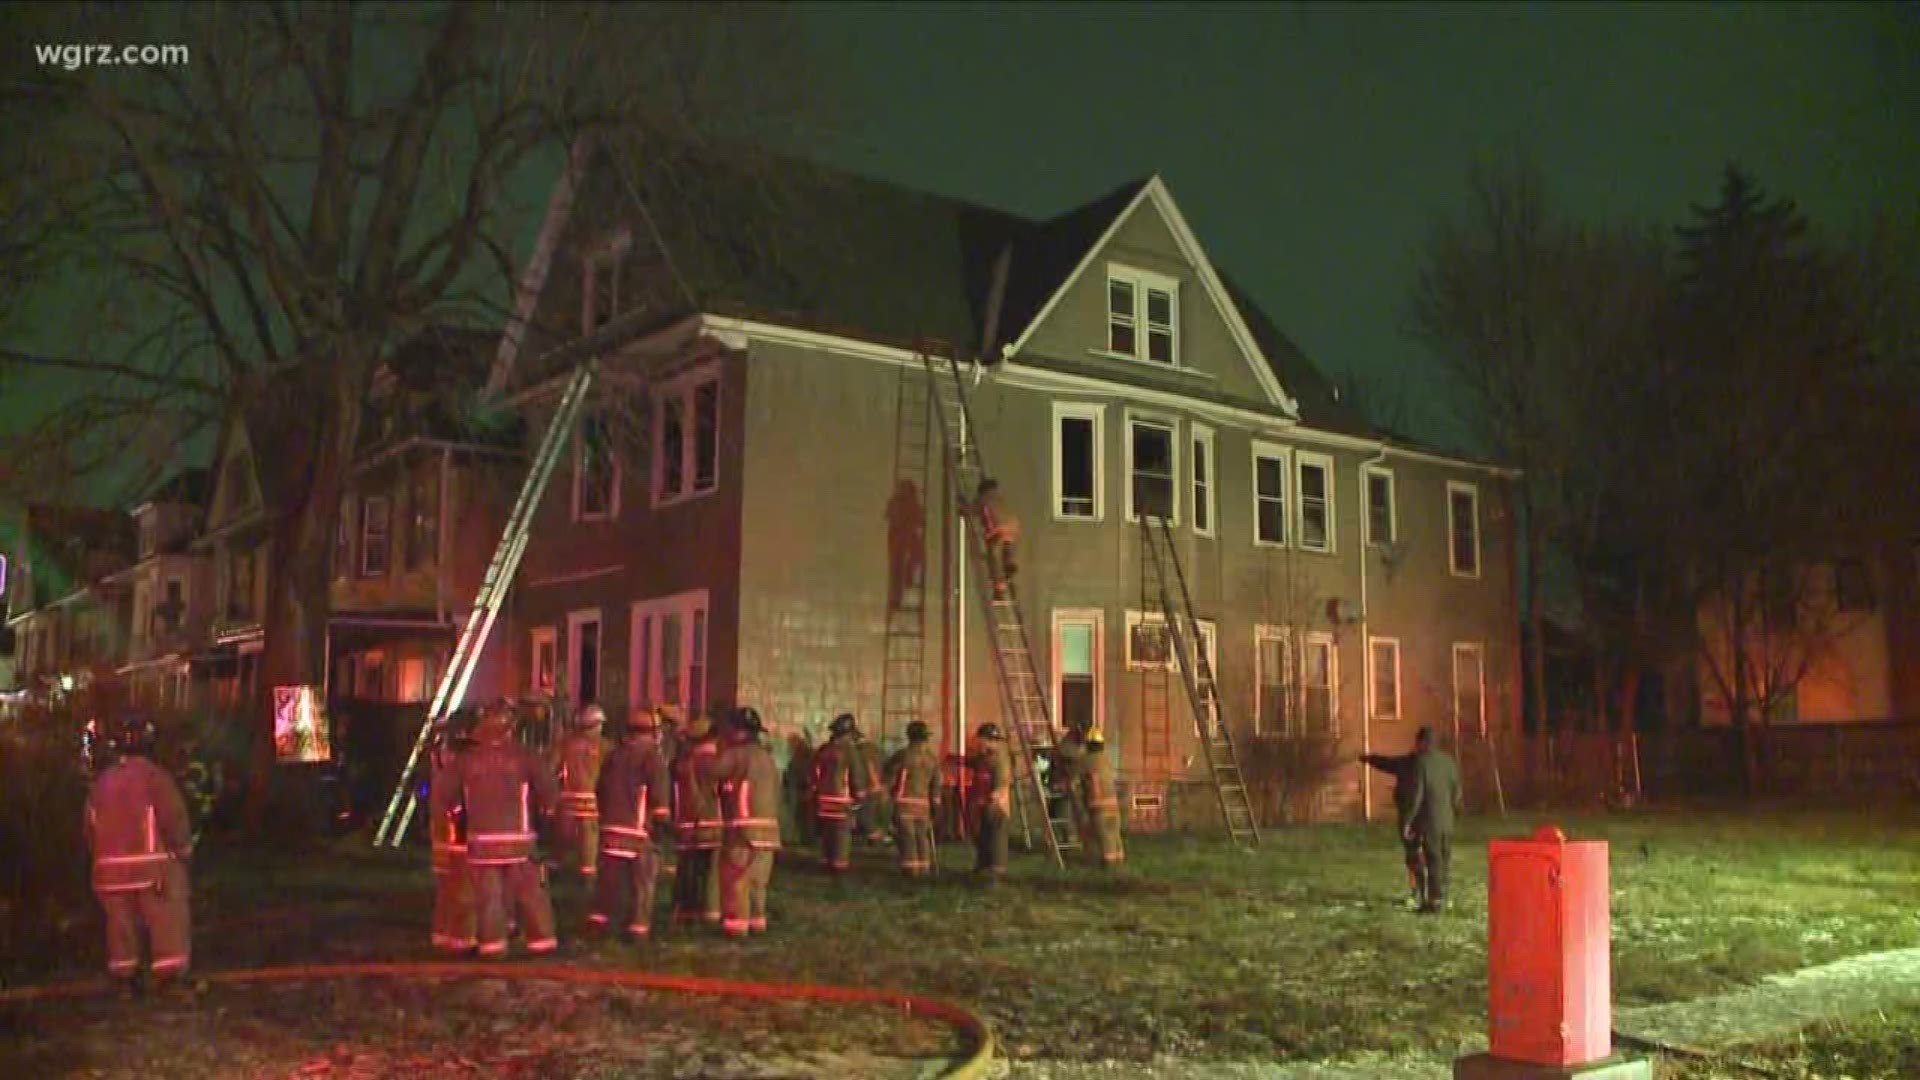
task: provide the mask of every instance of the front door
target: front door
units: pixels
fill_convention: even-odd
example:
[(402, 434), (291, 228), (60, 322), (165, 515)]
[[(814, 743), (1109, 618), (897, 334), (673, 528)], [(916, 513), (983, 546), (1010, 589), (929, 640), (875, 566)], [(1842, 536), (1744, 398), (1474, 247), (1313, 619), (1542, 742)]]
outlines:
[(570, 678), (568, 690), (572, 704), (576, 708), (598, 701), (599, 693), (600, 636), (601, 628), (599, 610), (593, 610), (570, 613), (568, 620), (568, 652)]

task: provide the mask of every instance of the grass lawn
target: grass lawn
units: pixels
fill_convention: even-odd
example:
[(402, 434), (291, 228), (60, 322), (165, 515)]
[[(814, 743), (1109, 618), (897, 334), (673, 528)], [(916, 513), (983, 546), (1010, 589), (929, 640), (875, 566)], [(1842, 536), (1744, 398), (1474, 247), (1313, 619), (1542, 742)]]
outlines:
[[(876, 848), (848, 879), (829, 879), (801, 852), (774, 873), (771, 935), (738, 944), (703, 933), (667, 937), (641, 950), (605, 942), (571, 951), (573, 962), (634, 964), (669, 973), (885, 987), (950, 997), (975, 1006), (997, 1027), (1004, 1053), (1021, 1059), (1319, 1059), (1367, 1052), (1450, 1055), (1485, 1032), (1485, 839), (1527, 834), (1536, 819), (1519, 814), (1502, 821), (1469, 821), (1456, 841), (1454, 911), (1430, 918), (1401, 910), (1405, 878), (1387, 825), (1271, 830), (1261, 851), (1246, 855), (1213, 840), (1133, 837), (1125, 871), (1053, 870), (1039, 857), (1017, 856), (1010, 880), (985, 889), (962, 873), (970, 853), (943, 846), (943, 876), (934, 882), (899, 880)], [(1920, 812), (1867, 815), (1698, 811), (1557, 820), (1571, 836), (1612, 841), (1615, 1004), (1620, 1007), (1700, 997), (1780, 972), (1863, 952), (1920, 945)], [(354, 843), (311, 855), (205, 852), (196, 883), (197, 963), (204, 967), (425, 955), (428, 879), (424, 856), (374, 852)], [(852, 1015), (808, 1020), (814, 1038), (832, 1049), (857, 1045), (875, 1022)], [(1920, 1011), (1887, 1019), (1892, 1034), (1867, 1039), (1920, 1041)], [(584, 910), (578, 888), (560, 890), (563, 933)], [(1822, 1033), (1839, 1047), (1864, 1027)]]
[(1873, 1012), (1852, 1019), (1819, 1025), (1792, 1039), (1755, 1046), (1707, 1062), (1677, 1061), (1663, 1075), (1664, 1080), (1715, 1080), (1727, 1076), (1744, 1077), (1768, 1075), (1784, 1080), (1835, 1080), (1839, 1078), (1920, 1078), (1920, 1002), (1905, 1007)]

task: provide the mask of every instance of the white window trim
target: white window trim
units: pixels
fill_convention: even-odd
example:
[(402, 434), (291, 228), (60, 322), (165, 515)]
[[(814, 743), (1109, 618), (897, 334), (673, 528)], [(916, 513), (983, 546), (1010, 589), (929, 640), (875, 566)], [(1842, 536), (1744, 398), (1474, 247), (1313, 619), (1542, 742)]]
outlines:
[[(1255, 734), (1288, 734), (1283, 723), (1281, 731), (1269, 732), (1264, 725), (1265, 690), (1260, 669), (1262, 646), (1270, 642), (1279, 642), (1283, 666), (1294, 662), (1291, 652), (1291, 634), (1288, 627), (1257, 623), (1254, 629), (1254, 657), (1252, 669), (1254, 688), (1254, 710), (1252, 728)], [(1291, 670), (1282, 670), (1281, 692), (1288, 697), (1294, 697), (1297, 691)]]
[[(651, 399), (653, 430), (649, 437), (651, 454), (651, 506), (656, 509), (680, 504), (712, 495), (720, 490), (725, 430), (724, 392), (721, 364), (716, 359), (654, 386)], [(715, 455), (713, 484), (704, 490), (696, 486), (697, 427), (695, 405), (697, 389), (709, 382), (715, 385)], [(664, 415), (666, 399), (678, 397), (683, 403), (681, 440), (682, 445), (683, 491), (670, 495), (665, 492)]]
[[(1067, 523), (1098, 523), (1104, 520), (1105, 493), (1104, 488), (1104, 419), (1106, 405), (1101, 403), (1067, 402), (1055, 401), (1052, 406), (1051, 448), (1052, 470), (1052, 519)], [(1062, 452), (1062, 435), (1063, 421), (1070, 418), (1091, 420), (1093, 428), (1092, 464), (1093, 472), (1093, 512), (1091, 516), (1070, 515), (1063, 513), (1064, 459)]]
[(1126, 636), (1123, 642), (1123, 661), (1127, 671), (1171, 670), (1177, 661), (1171, 650), (1171, 632), (1167, 630), (1169, 647), (1167, 661), (1158, 664), (1135, 660), (1132, 651), (1135, 628), (1147, 624), (1166, 624), (1164, 614), (1160, 612), (1145, 612), (1129, 608), (1125, 613), (1125, 624)]
[[(1252, 513), (1251, 536), (1255, 547), (1282, 549), (1289, 546), (1293, 536), (1293, 527), (1291, 505), (1294, 480), (1292, 469), (1292, 449), (1282, 444), (1253, 440), (1251, 449), (1250, 502)], [(1259, 465), (1262, 460), (1277, 460), (1280, 465), (1280, 475), (1286, 488), (1280, 493), (1282, 529), (1286, 532), (1279, 541), (1263, 540), (1260, 535), (1260, 516)]]
[(592, 694), (583, 700), (597, 703), (601, 700), (604, 687), (605, 625), (600, 607), (569, 612), (567, 616), (564, 662), (560, 653), (556, 653), (556, 666), (562, 668), (569, 683), (564, 687), (556, 685), (556, 694), (564, 693), (567, 700), (572, 701), (579, 684), (581, 666), (576, 657), (582, 627), (590, 623), (597, 627), (595, 643), (595, 661), (596, 683)]
[[(1393, 469), (1368, 464), (1363, 470), (1363, 526), (1366, 544), (1377, 547), (1386, 546), (1398, 541), (1397, 502), (1397, 486)], [(1376, 477), (1384, 478), (1386, 485), (1386, 511), (1388, 536), (1384, 538), (1374, 536), (1372, 524), (1372, 487), (1371, 480)]]
[[(1295, 450), (1294, 457), (1292, 504), (1294, 512), (1293, 531), (1298, 549), (1303, 552), (1327, 555), (1337, 554), (1337, 497), (1335, 463), (1331, 455), (1312, 451)], [(1303, 474), (1310, 467), (1317, 467), (1323, 470), (1323, 486), (1326, 508), (1325, 546), (1314, 546), (1308, 543), (1304, 526), (1306, 503), (1304, 492)]]
[[(1393, 637), (1376, 636), (1368, 638), (1367, 657), (1367, 707), (1369, 717), (1378, 720), (1399, 720), (1402, 713), (1403, 688), (1401, 678), (1401, 652), (1399, 639)], [(1390, 646), (1392, 651), (1393, 710), (1389, 712), (1382, 710), (1377, 699), (1377, 662), (1376, 649), (1380, 646)]]
[(554, 660), (556, 684), (552, 689), (556, 694), (560, 689), (557, 684), (557, 675), (560, 658), (557, 629), (552, 626), (543, 626), (531, 629), (529, 633), (530, 645), (528, 676), (528, 688), (530, 692), (538, 694), (544, 690), (539, 681), (539, 669), (541, 649), (542, 645), (550, 646)]
[(624, 469), (610, 432), (607, 447), (612, 476), (607, 511), (588, 513), (583, 510), (583, 498), (585, 479), (586, 427), (589, 417), (583, 414), (573, 437), (572, 486), (572, 520), (576, 522), (595, 522), (616, 520), (620, 514)]
[(1486, 652), (1483, 642), (1454, 642), (1451, 652), (1452, 668), (1450, 677), (1453, 693), (1449, 711), (1453, 714), (1455, 735), (1457, 736), (1464, 731), (1459, 714), (1460, 673), (1459, 660), (1462, 653), (1474, 655), (1477, 660), (1475, 669), (1479, 684), (1476, 697), (1480, 709), (1472, 730), (1482, 737), (1486, 732)]
[[(1480, 507), (1479, 491), (1476, 484), (1462, 481), (1447, 481), (1446, 486), (1446, 514), (1447, 526), (1446, 545), (1449, 572), (1452, 576), (1469, 579), (1477, 579), (1481, 577), (1484, 558), (1479, 511)], [(1456, 493), (1466, 493), (1471, 499), (1473, 522), (1473, 534), (1474, 566), (1470, 571), (1463, 571), (1457, 564), (1454, 538), (1456, 530), (1454, 497)]]
[(1125, 520), (1130, 524), (1140, 521), (1134, 503), (1134, 451), (1133, 432), (1136, 426), (1149, 426), (1169, 431), (1170, 452), (1171, 488), (1169, 527), (1178, 526), (1180, 522), (1182, 476), (1181, 426), (1178, 418), (1168, 414), (1141, 412), (1129, 409), (1125, 415), (1125, 444), (1124, 448)]
[[(1102, 300), (1104, 310), (1101, 347), (1091, 350), (1097, 355), (1146, 363), (1162, 370), (1185, 370), (1181, 362), (1181, 321), (1180, 282), (1177, 278), (1110, 261), (1107, 265)], [(1171, 361), (1166, 362), (1150, 359), (1147, 347), (1148, 322), (1146, 293), (1150, 289), (1165, 292), (1169, 297), (1171, 322), (1167, 326), (1171, 339)], [(1111, 349), (1111, 326), (1113, 318), (1110, 289), (1114, 283), (1124, 283), (1132, 289), (1134, 304), (1133, 324), (1135, 351), (1129, 353)]]
[[(1209, 708), (1209, 731), (1218, 732), (1221, 723), (1218, 651), (1219, 637), (1217, 622), (1210, 619), (1194, 618), (1196, 645), (1204, 645), (1207, 668), (1212, 677), (1214, 692), (1212, 704)], [(1199, 657), (1199, 651), (1196, 647), (1194, 656)], [(1199, 674), (1195, 671), (1196, 680)]]
[(1069, 623), (1091, 623), (1093, 628), (1093, 643), (1092, 650), (1094, 693), (1093, 723), (1095, 727), (1106, 730), (1106, 670), (1105, 611), (1097, 608), (1057, 608), (1052, 612), (1050, 712), (1056, 727), (1064, 726), (1062, 710), (1062, 692), (1064, 669), (1062, 626)]
[[(1192, 457), (1188, 470), (1188, 487), (1193, 506), (1191, 517), (1194, 533), (1199, 536), (1216, 538), (1218, 527), (1218, 503), (1219, 471), (1214, 428), (1197, 423), (1189, 422), (1189, 440)], [(1205, 477), (1203, 490), (1199, 467), (1204, 455)], [(1204, 500), (1206, 526), (1203, 530), (1199, 525)]]
[(590, 335), (596, 330), (595, 319), (599, 304), (598, 289), (599, 271), (603, 263), (612, 262), (614, 301), (614, 310), (609, 313), (609, 319), (617, 317), (621, 290), (621, 261), (631, 247), (631, 234), (627, 229), (621, 229), (598, 245), (581, 260), (582, 332)]
[(1324, 631), (1309, 631), (1302, 635), (1298, 674), (1298, 692), (1300, 696), (1298, 718), (1301, 735), (1310, 734), (1308, 718), (1305, 708), (1305, 695), (1307, 691), (1306, 674), (1309, 669), (1305, 651), (1317, 645), (1326, 645), (1328, 658), (1327, 671), (1329, 698), (1329, 713), (1327, 729), (1324, 736), (1338, 739), (1343, 735), (1340, 707), (1339, 653), (1337, 639), (1333, 633)]
[[(392, 563), (393, 499), (384, 495), (370, 495), (360, 498), (360, 512), (358, 576), (363, 578), (384, 577), (392, 570)], [(377, 549), (370, 543), (370, 523), (374, 517), (368, 510), (374, 503), (384, 506), (385, 530), (380, 534), (381, 548)], [(379, 570), (370, 569), (368, 558), (375, 550), (383, 550), (384, 562)]]
[[(629, 657), (628, 674), (630, 703), (665, 704), (662, 658), (663, 633), (669, 616), (679, 615), (679, 633), (677, 684), (680, 697), (687, 698), (695, 648), (695, 611), (704, 612), (703, 627), (707, 640), (700, 642), (703, 674), (702, 696), (712, 699), (712, 615), (708, 589), (697, 589), (633, 602), (630, 607)], [(638, 628), (647, 617), (653, 619), (653, 627), (645, 643), (653, 653), (642, 662), (639, 652), (642, 644)], [(691, 717), (705, 710), (706, 702), (679, 701)]]

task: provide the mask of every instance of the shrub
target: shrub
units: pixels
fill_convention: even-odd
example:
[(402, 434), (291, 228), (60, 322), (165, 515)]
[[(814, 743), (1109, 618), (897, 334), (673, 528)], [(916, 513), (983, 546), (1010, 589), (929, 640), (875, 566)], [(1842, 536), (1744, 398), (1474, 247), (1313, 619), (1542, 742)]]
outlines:
[(1315, 800), (1345, 763), (1339, 739), (1329, 736), (1276, 736), (1260, 735), (1247, 740), (1243, 767), (1253, 805), (1262, 823), (1302, 823), (1312, 820)]
[(77, 950), (89, 955), (98, 945), (91, 932), (98, 922), (89, 884), (89, 863), (83, 824), (88, 779), (82, 762), (83, 720), (70, 706), (30, 707), (0, 724), (0, 981), (10, 981), (28, 973), (43, 971)]

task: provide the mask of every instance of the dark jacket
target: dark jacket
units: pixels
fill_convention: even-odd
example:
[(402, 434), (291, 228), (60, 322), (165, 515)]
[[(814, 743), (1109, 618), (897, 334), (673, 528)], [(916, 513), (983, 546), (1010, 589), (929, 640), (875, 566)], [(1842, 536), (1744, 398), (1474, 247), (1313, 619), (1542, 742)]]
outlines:
[(1391, 775), (1395, 779), (1394, 799), (1399, 827), (1403, 832), (1413, 825), (1412, 812), (1416, 782), (1412, 774), (1419, 755), (1412, 753), (1398, 755), (1366, 754), (1361, 759), (1368, 765)]
[(470, 866), (502, 865), (523, 862), (533, 858), (536, 844), (536, 823), (551, 816), (557, 803), (557, 786), (552, 772), (527, 748), (511, 740), (481, 743), (459, 755), (448, 769), (448, 784), (433, 790), (433, 814), (437, 819), (457, 805), (464, 808)]
[(1417, 833), (1424, 836), (1442, 836), (1452, 834), (1456, 812), (1463, 810), (1464, 802), (1460, 776), (1454, 759), (1444, 751), (1431, 749), (1418, 755), (1410, 772), (1413, 790), (1407, 815)]

